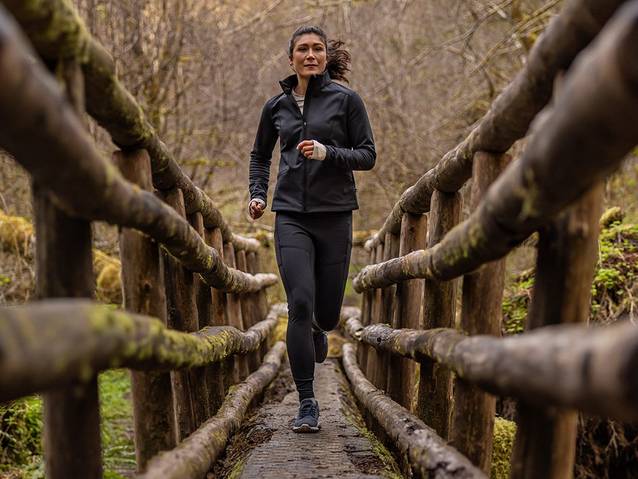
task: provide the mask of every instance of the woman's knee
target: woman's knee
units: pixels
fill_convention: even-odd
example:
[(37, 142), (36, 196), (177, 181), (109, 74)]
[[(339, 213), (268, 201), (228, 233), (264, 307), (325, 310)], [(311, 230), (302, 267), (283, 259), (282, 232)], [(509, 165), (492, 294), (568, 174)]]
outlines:
[(312, 313), (312, 295), (301, 291), (297, 291), (296, 294), (291, 295), (288, 299), (289, 320), (298, 321), (310, 320)]

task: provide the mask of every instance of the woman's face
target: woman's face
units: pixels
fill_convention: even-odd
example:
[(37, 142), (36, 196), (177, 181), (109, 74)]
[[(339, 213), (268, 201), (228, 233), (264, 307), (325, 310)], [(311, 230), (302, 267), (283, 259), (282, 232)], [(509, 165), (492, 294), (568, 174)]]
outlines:
[(327, 58), (326, 46), (318, 35), (314, 34), (302, 34), (296, 41), (294, 46), (290, 63), (295, 72), (301, 77), (309, 77), (312, 75), (321, 73), (325, 70)]

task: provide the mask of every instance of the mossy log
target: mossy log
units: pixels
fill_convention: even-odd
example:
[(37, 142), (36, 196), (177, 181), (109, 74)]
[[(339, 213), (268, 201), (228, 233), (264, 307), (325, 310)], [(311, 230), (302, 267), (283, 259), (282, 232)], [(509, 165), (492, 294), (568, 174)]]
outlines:
[(446, 280), (471, 272), (484, 263), (501, 258), (550, 219), (618, 167), (624, 157), (638, 142), (638, 16), (638, 6), (632, 2), (620, 10), (604, 29), (597, 40), (579, 58), (567, 75), (564, 86), (556, 96), (552, 110), (547, 113), (519, 160), (512, 163), (489, 188), (483, 201), (467, 220), (453, 229), (434, 248), (414, 252), (400, 258), (364, 268), (352, 281), (356, 291), (387, 286), (392, 283), (418, 277)]
[(146, 473), (140, 476), (140, 479), (194, 479), (204, 478), (218, 457), (224, 450), (229, 437), (239, 429), (242, 420), (250, 404), (275, 377), (280, 367), (285, 350), (285, 343), (279, 340), (264, 358), (263, 363), (257, 371), (249, 375), (243, 382), (239, 384), (229, 393), (217, 414), (206, 422), (173, 450), (161, 453), (150, 461)]
[(31, 174), (34, 180), (46, 186), (55, 196), (56, 204), (73, 216), (94, 220), (101, 220), (142, 231), (159, 242), (190, 271), (199, 273), (209, 286), (233, 292), (254, 292), (277, 282), (277, 276), (270, 274), (250, 275), (225, 266), (218, 252), (207, 245), (185, 219), (150, 192), (143, 191), (123, 179), (113, 164), (98, 152), (90, 136), (54, 81), (39, 61), (33, 61), (34, 55), (9, 17), (0, 13), (0, 44), (4, 45), (0, 53), (0, 117), (13, 119), (0, 132), (0, 145), (13, 155)]
[(625, 1), (621, 0), (569, 0), (559, 15), (554, 17), (547, 28), (535, 43), (529, 55), (525, 66), (508, 86), (492, 103), (489, 110), (470, 134), (457, 146), (446, 154), (436, 166), (427, 172), (413, 185), (404, 191), (380, 230), (366, 244), (366, 248), (372, 248), (383, 241), (386, 232), (398, 233), (404, 212), (423, 213), (429, 211), (431, 195), (435, 189), (447, 192), (456, 192), (471, 175), (473, 156), (477, 151), (504, 153), (519, 139), (525, 135), (533, 119), (551, 98), (554, 79), (558, 73), (568, 68), (577, 54), (591, 42), (615, 11)]
[(414, 476), (418, 478), (484, 478), (487, 477), (466, 458), (436, 434), (436, 432), (400, 405), (392, 400), (366, 379), (357, 364), (354, 344), (344, 342), (342, 359), (345, 372), (359, 401), (369, 410), (394, 442), (402, 453), (407, 455)]
[(41, 57), (48, 62), (55, 62), (61, 59), (73, 59), (79, 62), (86, 80), (86, 110), (103, 127), (109, 132), (114, 143), (124, 150), (147, 149), (151, 159), (154, 187), (164, 190), (176, 187), (181, 189), (184, 194), (187, 213), (202, 212), (206, 228), (220, 228), (225, 240), (233, 243), (236, 249), (254, 251), (260, 247), (260, 242), (251, 238), (245, 238), (234, 234), (211, 199), (184, 174), (167, 147), (160, 139), (138, 103), (117, 78), (115, 64), (110, 54), (91, 36), (70, 0), (8, 0), (3, 3), (19, 22)]
[(364, 327), (356, 317), (350, 317), (344, 326), (350, 336), (377, 348), (420, 361), (429, 357), (447, 366), (463, 379), (495, 395), (516, 397), (544, 407), (552, 406), (577, 409), (590, 413), (625, 420), (638, 420), (638, 375), (634, 374), (638, 366), (638, 327), (628, 322), (621, 322), (608, 327), (588, 327), (576, 325), (556, 325), (544, 327), (521, 335), (501, 338), (485, 335), (468, 337), (452, 329), (413, 330), (409, 329), (395, 330), (385, 325), (375, 325)]
[(0, 308), (0, 402), (71, 383), (87, 381), (98, 371), (118, 367), (140, 370), (171, 370), (205, 366), (222, 360), (234, 354), (244, 354), (257, 350), (274, 328), (285, 306), (273, 305), (267, 318), (244, 332), (229, 326), (207, 327), (195, 333), (184, 333), (168, 329), (156, 318), (128, 313), (86, 300), (52, 300), (18, 307)]

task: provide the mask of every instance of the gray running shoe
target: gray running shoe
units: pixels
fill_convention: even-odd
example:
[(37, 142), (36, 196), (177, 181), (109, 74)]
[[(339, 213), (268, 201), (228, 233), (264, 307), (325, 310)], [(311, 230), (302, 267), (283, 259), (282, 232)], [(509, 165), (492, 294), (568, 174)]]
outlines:
[(312, 327), (312, 333), (314, 346), (315, 358), (315, 363), (320, 363), (324, 362), (327, 356), (328, 352), (328, 340), (327, 335), (313, 320)]
[(301, 401), (299, 408), (298, 414), (293, 423), (292, 430), (297, 433), (312, 433), (320, 431), (319, 416), (319, 406), (317, 400), (314, 398), (308, 398)]

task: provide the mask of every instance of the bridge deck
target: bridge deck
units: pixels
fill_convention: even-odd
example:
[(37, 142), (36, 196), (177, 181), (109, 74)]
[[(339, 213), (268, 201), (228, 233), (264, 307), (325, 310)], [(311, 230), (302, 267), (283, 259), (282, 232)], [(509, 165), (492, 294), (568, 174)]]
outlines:
[(316, 434), (295, 434), (289, 428), (298, 404), (287, 361), (267, 394), (264, 403), (245, 424), (228, 449), (225, 464), (216, 469), (215, 477), (252, 479), (325, 478), (402, 478), (394, 461), (384, 448), (365, 428), (364, 423), (348, 388), (347, 380), (344, 376), (337, 361), (333, 359), (316, 366), (315, 393), (320, 404), (322, 430)]

